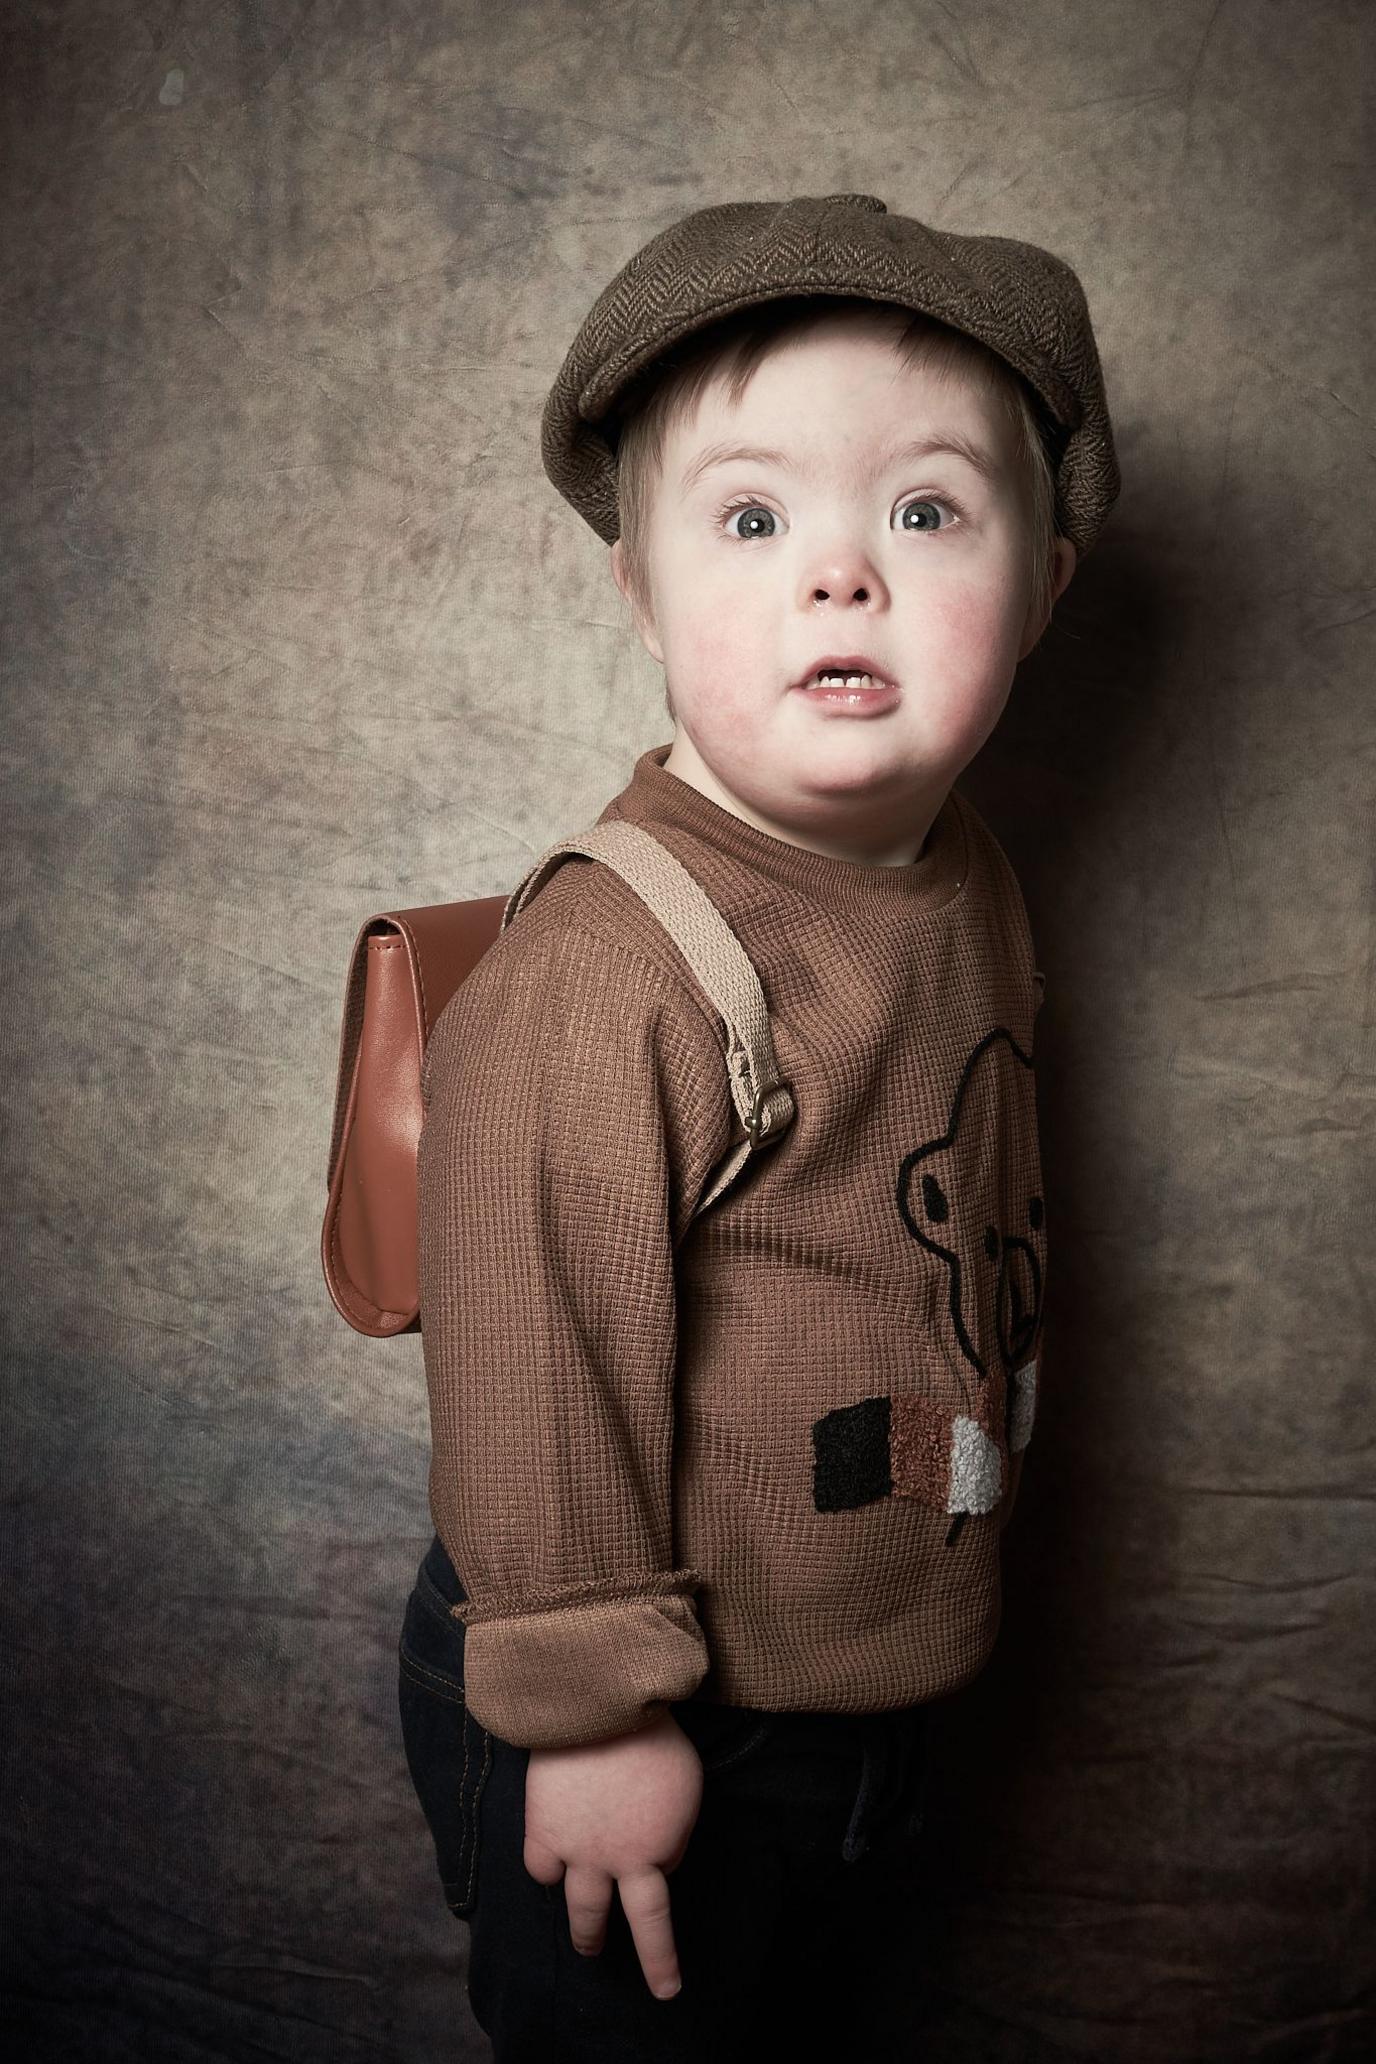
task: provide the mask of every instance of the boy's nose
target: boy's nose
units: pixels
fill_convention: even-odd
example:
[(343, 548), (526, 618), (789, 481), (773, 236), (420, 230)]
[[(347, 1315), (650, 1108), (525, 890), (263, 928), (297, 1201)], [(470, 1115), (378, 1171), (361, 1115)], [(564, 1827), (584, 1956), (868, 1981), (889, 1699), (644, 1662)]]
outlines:
[(825, 555), (814, 561), (806, 576), (810, 599), (813, 603), (830, 602), (838, 604), (868, 603), (884, 595), (883, 579), (865, 548), (858, 544), (833, 545)]

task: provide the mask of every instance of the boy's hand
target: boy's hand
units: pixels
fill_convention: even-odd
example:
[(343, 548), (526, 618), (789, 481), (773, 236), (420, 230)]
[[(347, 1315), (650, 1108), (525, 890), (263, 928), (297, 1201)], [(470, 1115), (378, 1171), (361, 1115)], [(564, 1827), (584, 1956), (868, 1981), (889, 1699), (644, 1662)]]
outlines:
[(668, 1711), (642, 1731), (576, 1747), (530, 1750), (525, 1797), (524, 1868), (541, 1883), (556, 1884), (563, 1877), (572, 1943), (581, 1954), (601, 1951), (615, 1882), (649, 1989), (663, 1999), (679, 1991), (681, 1981), (671, 1923), (667, 1876), (681, 1861), (701, 1808), (703, 1769), (693, 1744)]

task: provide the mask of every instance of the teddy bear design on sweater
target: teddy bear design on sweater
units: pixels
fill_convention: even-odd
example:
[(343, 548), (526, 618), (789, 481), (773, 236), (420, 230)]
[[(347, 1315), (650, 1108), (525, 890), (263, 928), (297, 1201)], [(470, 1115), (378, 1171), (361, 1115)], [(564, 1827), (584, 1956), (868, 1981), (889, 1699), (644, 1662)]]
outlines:
[[(915, 1497), (955, 1516), (946, 1541), (953, 1544), (968, 1513), (991, 1511), (1004, 1495), (1004, 1458), (1027, 1446), (1035, 1417), (1037, 1361), (1028, 1355), (1041, 1317), (1045, 1241), (1043, 1199), (1037, 1193), (1010, 1200), (1008, 1223), (988, 1224), (980, 1199), (965, 1200), (952, 1180), (955, 1144), (970, 1127), (994, 1127), (1020, 1088), (1016, 1070), (1031, 1071), (1032, 1060), (1004, 1027), (997, 1027), (980, 1040), (968, 1057), (953, 1095), (946, 1131), (905, 1154), (897, 1172), (896, 1205), (907, 1231), (943, 1273), (952, 1347), (973, 1377), (973, 1404), (955, 1418), (934, 1397), (880, 1395), (833, 1411), (814, 1422), (814, 1502), (818, 1510), (850, 1509), (886, 1496)], [(981, 1158), (959, 1156), (967, 1167)]]

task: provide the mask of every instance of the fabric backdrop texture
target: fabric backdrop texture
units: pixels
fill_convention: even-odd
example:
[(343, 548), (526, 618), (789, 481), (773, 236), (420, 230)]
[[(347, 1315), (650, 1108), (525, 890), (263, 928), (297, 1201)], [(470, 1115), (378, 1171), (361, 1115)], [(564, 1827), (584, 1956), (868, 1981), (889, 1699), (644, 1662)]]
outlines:
[(5, 1126), (3, 1976), (0, 2012), (30, 2059), (426, 2064), (490, 2055), (464, 1994), (467, 1930), (446, 1911), (397, 1725), (395, 1643), (429, 1525), (421, 1341), (356, 1336), (329, 1304), (317, 1254), (345, 967), (358, 924), (375, 910), (506, 893), (545, 845), (589, 824), (671, 725), (600, 545), (540, 470), (539, 407), (587, 307), (634, 249), (685, 212), (720, 200), (861, 191), (937, 225), (1039, 241), (1075, 266), (1094, 313), (1124, 484), (1119, 502), (962, 787), (1002, 842), (1022, 881), (1047, 988), (1036, 1039), (1051, 1266), (1040, 1421), (1004, 1546), (1004, 1628), (990, 1668), (936, 1714), (945, 1781), (925, 1832), (934, 1908), (913, 1972), (930, 1982), (933, 2061), (1338, 2064), (1376, 2046), (1372, 1131), (1376, 1116), (1372, 656), (1373, 9), (1354, 0), (976, 0), (909, 3), (392, 0), (37, 0), (5, 10), (0, 375), (3, 385)]

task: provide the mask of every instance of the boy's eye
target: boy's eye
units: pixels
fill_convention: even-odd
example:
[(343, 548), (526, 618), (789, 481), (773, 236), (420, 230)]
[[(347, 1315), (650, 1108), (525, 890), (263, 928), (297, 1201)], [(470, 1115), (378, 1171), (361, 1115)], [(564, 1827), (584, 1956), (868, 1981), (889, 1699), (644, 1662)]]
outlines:
[[(896, 512), (900, 527), (910, 532), (938, 534), (952, 528), (951, 518), (961, 521), (961, 510), (947, 498), (921, 496), (901, 505)], [(738, 499), (718, 511), (718, 520), (727, 523), (729, 536), (744, 543), (774, 536), (778, 521), (772, 511), (758, 502)], [(946, 520), (942, 521), (937, 512), (945, 512)], [(740, 528), (737, 519), (748, 519)]]
[[(950, 521), (938, 524), (931, 521), (933, 511), (944, 510), (951, 515), (958, 515), (953, 505), (943, 499), (928, 497), (919, 497), (903, 505), (898, 512), (901, 527), (909, 530), (924, 531), (950, 529)], [(908, 521), (914, 517), (921, 520)]]
[[(728, 520), (731, 534), (743, 540), (773, 535), (773, 527), (776, 521), (771, 511), (759, 504), (739, 502), (728, 506), (722, 513)], [(737, 516), (749, 517), (751, 527), (745, 530), (737, 530), (733, 519)], [(769, 529), (760, 529), (761, 522), (770, 525)]]

